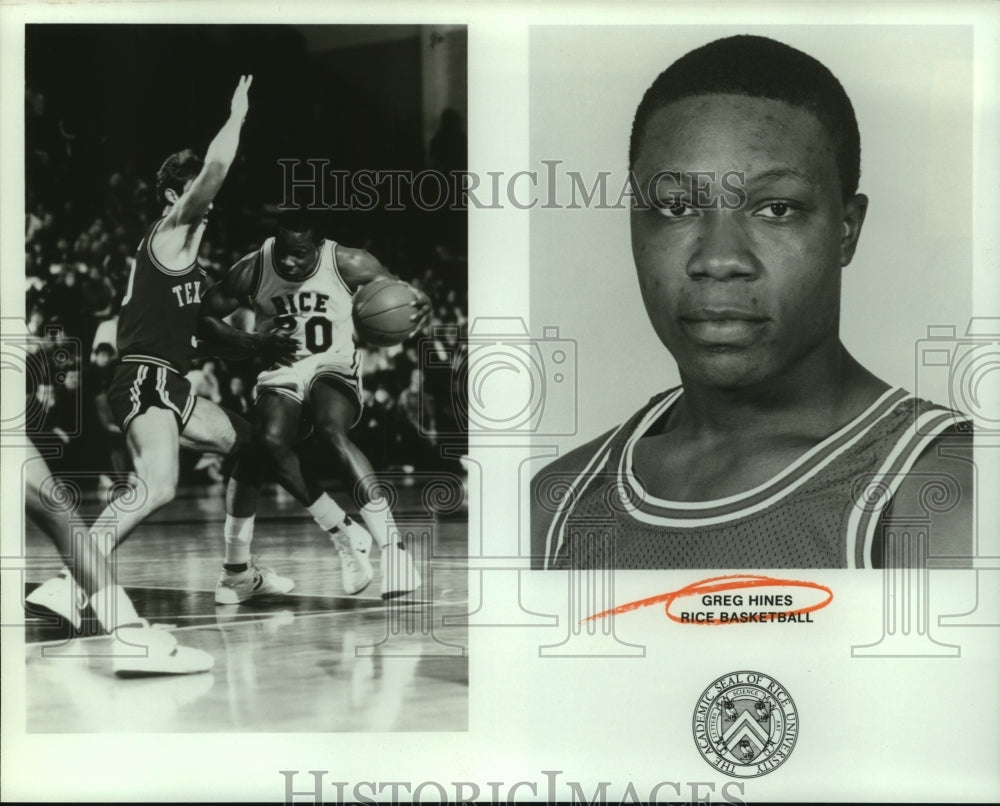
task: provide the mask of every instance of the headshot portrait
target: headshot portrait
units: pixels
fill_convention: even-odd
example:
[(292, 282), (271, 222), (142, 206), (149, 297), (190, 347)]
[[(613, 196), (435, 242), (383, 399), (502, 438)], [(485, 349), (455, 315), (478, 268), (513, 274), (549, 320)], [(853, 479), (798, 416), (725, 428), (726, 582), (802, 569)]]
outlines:
[[(972, 35), (963, 28), (832, 27), (535, 29), (532, 35), (531, 152), (550, 180), (547, 204), (531, 212), (531, 319), (534, 330), (558, 325), (562, 337), (575, 340), (579, 365), (574, 434), (548, 438), (559, 456), (535, 473), (530, 491), (532, 568), (867, 568), (916, 564), (929, 555), (959, 565), (973, 553), (973, 421), (948, 382), (965, 347), (977, 338), (972, 312), (972, 94)], [(939, 351), (935, 362), (926, 358), (929, 339)]]

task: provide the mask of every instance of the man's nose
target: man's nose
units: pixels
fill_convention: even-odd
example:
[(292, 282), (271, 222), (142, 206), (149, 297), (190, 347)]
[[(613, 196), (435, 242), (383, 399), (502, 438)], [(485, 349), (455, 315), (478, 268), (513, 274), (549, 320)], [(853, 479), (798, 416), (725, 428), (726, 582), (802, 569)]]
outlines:
[(740, 211), (709, 210), (704, 212), (698, 224), (699, 230), (696, 247), (687, 265), (687, 273), (693, 279), (714, 279), (718, 280), (741, 279), (751, 279), (759, 275), (760, 265), (753, 253)]

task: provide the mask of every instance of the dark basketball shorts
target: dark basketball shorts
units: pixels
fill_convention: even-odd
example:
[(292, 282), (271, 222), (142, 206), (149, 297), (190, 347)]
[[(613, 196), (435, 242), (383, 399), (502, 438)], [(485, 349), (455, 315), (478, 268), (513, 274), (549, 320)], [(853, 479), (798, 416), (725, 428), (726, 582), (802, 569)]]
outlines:
[(183, 430), (194, 408), (196, 400), (187, 378), (166, 366), (130, 360), (126, 358), (116, 370), (108, 392), (108, 401), (115, 420), (124, 433), (135, 418), (152, 407), (161, 408), (171, 411), (177, 420), (179, 430)]

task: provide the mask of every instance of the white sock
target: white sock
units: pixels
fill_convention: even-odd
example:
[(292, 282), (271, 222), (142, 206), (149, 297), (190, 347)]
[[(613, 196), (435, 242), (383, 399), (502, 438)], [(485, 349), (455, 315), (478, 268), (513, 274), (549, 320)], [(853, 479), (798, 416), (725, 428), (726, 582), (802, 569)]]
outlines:
[(225, 552), (224, 564), (235, 564), (248, 563), (250, 559), (250, 545), (253, 535), (255, 515), (244, 518), (236, 517), (227, 514), (224, 526)]
[(141, 624), (141, 620), (133, 604), (124, 589), (118, 585), (113, 585), (95, 592), (90, 598), (91, 606), (104, 630), (109, 633), (113, 632), (118, 626), (135, 625)]
[(90, 538), (106, 558), (110, 558), (116, 548), (116, 539), (117, 531), (115, 521), (102, 520), (98, 519), (92, 526), (89, 531)]
[(391, 512), (384, 500), (380, 499), (376, 502), (369, 502), (361, 508), (360, 514), (377, 545), (381, 548), (385, 548), (395, 533), (397, 536), (394, 540), (398, 541), (398, 534), (395, 525)]
[(324, 493), (312, 504), (306, 507), (307, 510), (321, 528), (325, 531), (331, 531), (339, 527), (345, 521), (346, 513), (334, 500)]

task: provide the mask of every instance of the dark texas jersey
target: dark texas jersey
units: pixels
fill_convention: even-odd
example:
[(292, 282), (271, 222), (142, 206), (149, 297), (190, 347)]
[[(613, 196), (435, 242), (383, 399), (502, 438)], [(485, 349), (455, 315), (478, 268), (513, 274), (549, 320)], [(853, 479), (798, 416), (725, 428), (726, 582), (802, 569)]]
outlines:
[(118, 326), (118, 349), (123, 359), (139, 360), (166, 367), (180, 373), (187, 372), (195, 343), (195, 335), (199, 312), (204, 271), (194, 262), (186, 268), (173, 270), (162, 265), (151, 252), (152, 236), (165, 219), (161, 218), (150, 227), (140, 243), (122, 303)]

